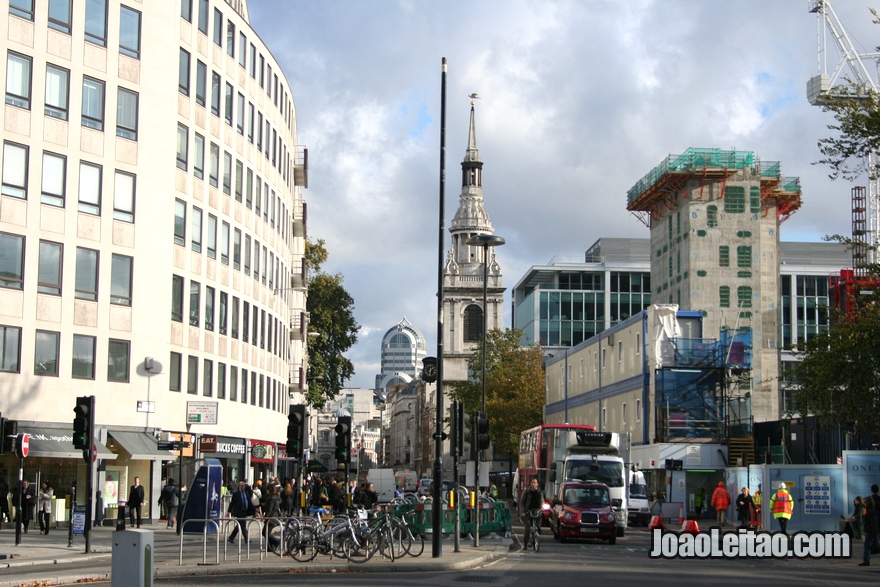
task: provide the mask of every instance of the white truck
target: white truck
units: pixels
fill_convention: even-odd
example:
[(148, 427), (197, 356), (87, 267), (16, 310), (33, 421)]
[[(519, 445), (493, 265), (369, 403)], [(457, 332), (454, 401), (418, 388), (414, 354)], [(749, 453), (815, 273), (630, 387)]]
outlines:
[(550, 466), (550, 480), (553, 491), (551, 495), (556, 495), (560, 483), (568, 481), (589, 481), (602, 483), (608, 486), (617, 523), (617, 536), (624, 536), (627, 525), (628, 512), (626, 468), (624, 461), (620, 456), (620, 438), (618, 432), (568, 431), (565, 435), (566, 450), (562, 462), (554, 461)]
[(388, 503), (395, 497), (396, 482), (393, 469), (389, 468), (379, 468), (369, 470), (367, 477), (367, 481), (373, 484), (379, 503)]

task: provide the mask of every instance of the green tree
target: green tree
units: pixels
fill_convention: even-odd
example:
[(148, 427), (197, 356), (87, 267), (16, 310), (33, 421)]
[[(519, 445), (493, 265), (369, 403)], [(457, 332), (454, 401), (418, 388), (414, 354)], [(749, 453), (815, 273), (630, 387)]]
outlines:
[[(490, 424), (489, 429), (490, 437), (498, 449), (512, 455), (518, 454), (520, 432), (542, 423), (545, 398), (545, 381), (543, 365), (543, 349), (539, 346), (520, 347), (522, 331), (518, 329), (499, 330), (495, 328), (486, 334), (486, 410)], [(470, 413), (481, 408), (482, 388), (482, 344), (478, 344), (468, 362), (472, 380), (454, 383), (450, 394), (452, 398), (462, 402), (466, 412)]]
[(344, 287), (342, 274), (330, 275), (320, 270), (328, 256), (323, 239), (313, 243), (307, 240), (305, 257), (310, 273), (306, 308), (309, 314), (309, 334), (307, 342), (309, 355), (307, 404), (321, 408), (325, 402), (336, 397), (344, 382), (352, 377), (355, 371), (352, 362), (342, 355), (357, 342), (357, 334), (360, 327), (354, 317), (354, 300)]
[(812, 337), (800, 345), (798, 352), (802, 360), (793, 367), (794, 382), (799, 386), (793, 397), (794, 408), (801, 414), (815, 414), (825, 423), (844, 426), (854, 423), (856, 431), (874, 434), (880, 433), (880, 305), (869, 304), (859, 308), (856, 315), (847, 320), (836, 320), (831, 328)]

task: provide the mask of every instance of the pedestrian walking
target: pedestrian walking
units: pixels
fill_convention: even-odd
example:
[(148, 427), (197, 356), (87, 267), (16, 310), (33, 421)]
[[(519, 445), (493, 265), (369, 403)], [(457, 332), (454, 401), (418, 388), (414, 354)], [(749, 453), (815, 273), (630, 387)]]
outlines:
[(713, 493), (711, 500), (712, 507), (716, 510), (717, 522), (722, 529), (725, 524), (727, 511), (731, 503), (731, 497), (729, 492), (725, 487), (724, 482), (720, 481)]
[(126, 504), (129, 508), (130, 527), (134, 528), (136, 523), (136, 527), (140, 529), (142, 518), (142, 508), (145, 498), (144, 489), (140, 482), (139, 477), (134, 477), (134, 485), (131, 486), (127, 502)]
[(163, 488), (161, 495), (160, 500), (164, 505), (167, 517), (167, 528), (172, 530), (180, 503), (180, 491), (173, 478), (169, 478), (166, 484)]
[(754, 502), (752, 497), (749, 493), (748, 487), (743, 487), (740, 494), (737, 497), (735, 504), (740, 524), (740, 528), (748, 528), (751, 516), (751, 511), (754, 506)]
[(781, 531), (787, 535), (787, 522), (792, 517), (793, 509), (793, 504), (791, 496), (784, 482), (780, 482), (778, 488), (777, 492), (772, 495), (770, 502), (774, 518), (778, 520)]
[(21, 522), (24, 533), (28, 532), (29, 523), (33, 519), (34, 513), (34, 509), (37, 499), (33, 489), (27, 480), (23, 480), (21, 485), (14, 490), (13, 495), (13, 505), (16, 509), (16, 522)]
[(41, 534), (48, 535), (49, 531), (50, 518), (51, 514), (51, 507), (53, 496), (53, 489), (47, 480), (43, 480), (38, 495), (38, 512)]
[(239, 481), (238, 490), (232, 494), (228, 510), (228, 514), (232, 517), (236, 518), (237, 522), (229, 538), (229, 543), (234, 543), (236, 537), (240, 528), (244, 542), (248, 542), (247, 518), (255, 514), (256, 509), (252, 502), (252, 492), (243, 481)]
[(873, 496), (868, 496), (863, 499), (863, 503), (865, 508), (864, 519), (864, 534), (865, 538), (863, 552), (863, 560), (858, 566), (870, 566), (870, 559), (875, 540), (877, 540), (880, 533), (878, 521), (878, 504)]
[(101, 490), (96, 491), (95, 504), (94, 521), (93, 523), (94, 527), (99, 527), (103, 525), (104, 515), (104, 503)]

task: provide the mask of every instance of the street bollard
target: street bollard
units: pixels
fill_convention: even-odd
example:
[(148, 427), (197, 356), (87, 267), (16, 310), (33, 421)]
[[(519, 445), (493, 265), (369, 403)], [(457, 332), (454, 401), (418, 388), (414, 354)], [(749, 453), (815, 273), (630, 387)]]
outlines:
[(115, 533), (113, 537), (111, 569), (111, 587), (152, 587), (154, 571), (153, 551), (154, 543), (154, 533), (150, 530), (136, 529), (138, 530), (125, 530)]

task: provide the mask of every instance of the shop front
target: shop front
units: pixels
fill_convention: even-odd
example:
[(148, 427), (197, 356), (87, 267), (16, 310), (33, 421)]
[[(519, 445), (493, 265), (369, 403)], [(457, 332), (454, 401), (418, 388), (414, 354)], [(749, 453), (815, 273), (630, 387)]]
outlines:
[[(59, 424), (58, 428), (46, 426), (18, 424), (18, 432), (29, 434), (29, 456), (20, 461), (14, 454), (6, 454), (0, 457), (0, 511), (0, 517), (6, 513), (2, 502), (6, 499), (10, 516), (14, 515), (11, 492), (18, 488), (19, 465), (21, 464), (23, 479), (28, 480), (35, 488), (39, 487), (42, 481), (47, 481), (53, 489), (54, 498), (51, 508), (51, 518), (53, 522), (67, 521), (69, 517), (69, 497), (75, 487), (77, 503), (83, 505), (86, 499), (85, 491), (86, 463), (82, 450), (74, 448), (72, 426)], [(96, 441), (98, 470), (102, 469), (108, 461), (112, 461), (117, 458), (103, 443)]]
[(172, 461), (177, 457), (171, 451), (159, 450), (156, 438), (150, 434), (139, 431), (109, 429), (107, 439), (107, 448), (118, 456), (112, 463), (106, 466), (99, 481), (99, 491), (102, 484), (105, 513), (105, 519), (115, 519), (117, 515), (116, 508), (128, 498), (129, 489), (137, 476), (145, 490), (144, 503), (142, 509), (142, 518), (156, 524), (160, 517), (160, 511), (156, 504), (156, 499), (162, 488), (163, 462)]
[(250, 444), (251, 479), (254, 481), (261, 479), (265, 480), (276, 475), (275, 458), (276, 456), (275, 443), (270, 441), (251, 439)]
[(223, 468), (223, 483), (225, 487), (234, 486), (240, 480), (245, 479), (243, 474), (247, 449), (245, 439), (213, 435), (201, 435), (198, 440), (200, 458), (214, 458), (219, 460)]

